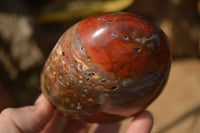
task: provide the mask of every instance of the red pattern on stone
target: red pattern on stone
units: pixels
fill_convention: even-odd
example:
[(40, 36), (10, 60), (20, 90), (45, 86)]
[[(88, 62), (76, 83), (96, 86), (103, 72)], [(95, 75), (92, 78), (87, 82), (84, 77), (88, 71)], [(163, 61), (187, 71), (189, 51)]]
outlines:
[(41, 84), (42, 90), (45, 95), (52, 103), (55, 107), (69, 117), (84, 120), (88, 122), (114, 122), (134, 115), (144, 110), (160, 93), (168, 77), (171, 61), (171, 55), (169, 43), (167, 38), (160, 28), (159, 28), (146, 19), (136, 15), (124, 13), (103, 13), (88, 18), (81, 21), (73, 26), (64, 33), (58, 42), (48, 58), (41, 75)]

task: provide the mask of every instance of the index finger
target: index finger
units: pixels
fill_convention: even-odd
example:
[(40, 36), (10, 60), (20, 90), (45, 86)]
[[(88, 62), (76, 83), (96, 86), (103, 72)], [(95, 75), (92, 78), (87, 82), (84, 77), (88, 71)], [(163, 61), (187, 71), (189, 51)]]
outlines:
[(150, 112), (146, 111), (142, 112), (144, 113), (141, 113), (134, 118), (130, 124), (128, 128), (127, 133), (150, 133), (153, 126), (153, 116)]

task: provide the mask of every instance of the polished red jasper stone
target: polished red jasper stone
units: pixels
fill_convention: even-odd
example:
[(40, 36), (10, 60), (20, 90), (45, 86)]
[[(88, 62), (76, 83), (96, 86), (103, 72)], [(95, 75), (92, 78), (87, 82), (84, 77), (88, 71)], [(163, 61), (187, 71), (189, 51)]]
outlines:
[(58, 110), (67, 116), (76, 119), (84, 120), (88, 122), (114, 122), (128, 117), (133, 116), (142, 111), (160, 94), (167, 80), (170, 68), (171, 60), (171, 55), (169, 43), (167, 38), (161, 29), (148, 20), (140, 16), (126, 13), (103, 13), (85, 19), (79, 22), (66, 31), (59, 40), (47, 60), (41, 75), (41, 84), (42, 90), (45, 95)]

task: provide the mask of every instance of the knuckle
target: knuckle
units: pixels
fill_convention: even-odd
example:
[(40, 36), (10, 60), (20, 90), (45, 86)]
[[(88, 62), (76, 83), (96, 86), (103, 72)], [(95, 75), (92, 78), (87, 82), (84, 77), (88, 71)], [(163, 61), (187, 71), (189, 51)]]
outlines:
[(0, 114), (6, 116), (4, 115), (9, 116), (10, 116), (14, 113), (14, 109), (12, 108), (7, 108), (5, 109), (1, 112), (2, 113)]

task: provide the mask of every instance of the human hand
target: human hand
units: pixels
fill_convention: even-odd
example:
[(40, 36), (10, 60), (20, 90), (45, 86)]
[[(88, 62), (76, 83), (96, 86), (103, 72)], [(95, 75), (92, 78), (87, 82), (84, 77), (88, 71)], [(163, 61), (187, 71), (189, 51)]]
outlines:
[[(49, 103), (43, 95), (41, 95), (36, 101), (34, 105), (33, 106), (29, 106), (13, 109), (15, 108), (9, 108), (2, 111), (0, 115), (0, 133), (39, 133), (37, 132), (44, 133), (86, 133), (90, 130), (91, 125), (78, 120), (68, 119), (62, 116), (58, 111), (54, 110), (50, 103)], [(146, 111), (142, 113), (141, 113), (134, 118), (130, 124), (128, 128), (126, 133), (150, 133), (153, 123), (153, 119), (152, 114)], [(108, 130), (106, 131), (111, 131), (107, 125)]]

